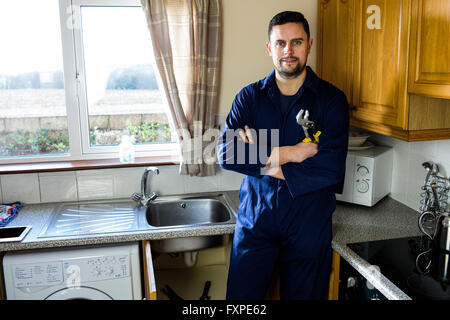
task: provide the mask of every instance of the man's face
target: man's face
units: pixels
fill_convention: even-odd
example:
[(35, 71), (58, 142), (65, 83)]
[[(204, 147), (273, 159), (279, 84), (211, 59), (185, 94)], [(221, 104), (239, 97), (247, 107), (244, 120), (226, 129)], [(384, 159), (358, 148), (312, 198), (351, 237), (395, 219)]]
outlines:
[(270, 42), (266, 43), (267, 50), (272, 58), (277, 73), (284, 79), (292, 79), (302, 74), (305, 69), (307, 58), (310, 52), (312, 44), (312, 38), (308, 39), (307, 35), (304, 29), (303, 24), (299, 23), (285, 23), (287, 24), (273, 26), (270, 38)]

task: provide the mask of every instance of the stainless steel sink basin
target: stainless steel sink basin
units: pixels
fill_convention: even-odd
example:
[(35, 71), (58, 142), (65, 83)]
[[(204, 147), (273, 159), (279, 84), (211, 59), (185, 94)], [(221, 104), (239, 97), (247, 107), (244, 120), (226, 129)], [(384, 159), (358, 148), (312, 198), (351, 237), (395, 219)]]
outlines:
[(150, 204), (146, 212), (147, 221), (152, 226), (158, 227), (179, 226), (187, 226), (216, 223), (221, 223), (226, 222), (231, 219), (231, 214), (225, 205), (221, 202), (215, 199), (179, 199), (181, 200), (155, 202)]
[[(218, 195), (200, 195), (188, 197), (165, 197), (157, 198), (155, 202), (150, 203), (146, 211), (146, 218), (149, 225), (156, 228), (171, 228), (190, 227), (214, 225), (235, 223), (235, 213), (224, 196), (220, 194)], [(163, 253), (193, 251), (208, 248), (220, 246), (223, 240), (223, 235), (214, 235), (212, 236), (201, 236), (178, 238), (165, 239), (152, 241), (152, 249), (157, 252)]]

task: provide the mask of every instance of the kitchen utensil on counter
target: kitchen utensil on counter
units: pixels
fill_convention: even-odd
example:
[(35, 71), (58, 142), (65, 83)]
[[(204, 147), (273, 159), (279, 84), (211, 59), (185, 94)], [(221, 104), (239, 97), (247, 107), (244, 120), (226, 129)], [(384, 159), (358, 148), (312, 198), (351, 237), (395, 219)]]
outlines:
[(348, 146), (350, 148), (354, 148), (361, 147), (365, 145), (367, 145), (367, 140), (370, 136), (369, 134), (362, 132), (350, 129), (349, 131)]
[(374, 147), (375, 145), (375, 144), (368, 140), (361, 145), (359, 146), (350, 146), (349, 144), (348, 149), (350, 151), (355, 151), (366, 150)]
[[(450, 283), (450, 218), (448, 214), (439, 212), (435, 213), (427, 211), (420, 215), (419, 220), (419, 227), (421, 231), (429, 237), (432, 242), (431, 248), (419, 254), (416, 260), (417, 269), (422, 273), (426, 273), (430, 272), (435, 279), (444, 283)], [(433, 233), (429, 233), (423, 226), (423, 219), (428, 216), (433, 216), (435, 223)], [(428, 263), (423, 263), (424, 259), (428, 259)]]
[(439, 166), (430, 162), (425, 162), (421, 165), (426, 169), (427, 173), (424, 184), (421, 188), (422, 192), (421, 195), (422, 199), (420, 201), (420, 211), (423, 212), (433, 210), (437, 210), (438, 206), (440, 211), (450, 213), (447, 208), (448, 206), (448, 195), (450, 188), (450, 179), (438, 175), (439, 171)]
[(431, 247), (425, 250), (417, 256), (416, 262), (416, 266), (419, 272), (423, 274), (429, 273), (444, 286), (450, 282), (450, 212), (446, 212), (450, 180), (438, 175), (439, 170), (439, 166), (425, 161), (422, 165), (427, 171), (425, 183), (421, 188), (424, 192), (420, 195), (423, 197), (420, 209), (424, 212), (419, 216), (418, 223), (419, 228), (432, 242)]

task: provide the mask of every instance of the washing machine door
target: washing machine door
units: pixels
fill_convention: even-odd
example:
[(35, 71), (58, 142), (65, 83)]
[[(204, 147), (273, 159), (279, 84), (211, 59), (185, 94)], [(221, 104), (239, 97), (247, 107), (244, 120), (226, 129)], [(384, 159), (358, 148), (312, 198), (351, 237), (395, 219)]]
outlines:
[(48, 296), (45, 300), (71, 300), (75, 299), (92, 300), (113, 300), (111, 296), (97, 289), (89, 287), (85, 287), (81, 286), (82, 287), (77, 287), (65, 288), (55, 292)]

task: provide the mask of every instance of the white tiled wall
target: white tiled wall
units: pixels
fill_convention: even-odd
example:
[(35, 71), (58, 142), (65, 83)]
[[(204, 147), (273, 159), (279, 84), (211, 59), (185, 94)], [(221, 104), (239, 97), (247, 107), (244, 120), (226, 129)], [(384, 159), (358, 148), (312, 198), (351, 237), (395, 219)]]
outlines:
[[(35, 203), (62, 202), (90, 200), (129, 198), (133, 192), (140, 192), (140, 185), (141, 177), (145, 167), (128, 168), (70, 171), (64, 172), (0, 175), (0, 203), (19, 201), (30, 204)], [(193, 177), (179, 175), (179, 165), (159, 166), (160, 174), (156, 176), (149, 173), (148, 180), (148, 191), (155, 191), (161, 195), (168, 195), (199, 192), (238, 190), (243, 179), (243, 175), (224, 170), (217, 166), (216, 176), (206, 177)]]
[(1, 176), (2, 193), (3, 203), (9, 203), (19, 201), (26, 203), (36, 203), (40, 202), (40, 191), (38, 175), (36, 174), (23, 174), (19, 175), (15, 174)]
[(39, 179), (40, 191), (40, 201), (43, 202), (73, 201), (78, 201), (78, 192), (75, 174), (75, 172), (67, 171), (69, 172), (63, 172), (41, 173), (38, 175)]
[(110, 199), (114, 198), (114, 170), (110, 169), (105, 169), (101, 170), (86, 170), (76, 172), (76, 177), (78, 185), (78, 194), (79, 200), (106, 199)]
[(438, 164), (440, 169), (438, 174), (450, 179), (450, 140), (423, 141), (419, 142), (407, 142), (397, 139), (377, 134), (371, 133), (371, 140), (378, 144), (390, 146), (394, 148), (394, 158), (391, 197), (418, 211), (419, 211), (421, 196), (420, 197), (421, 190), (420, 189), (424, 182), (426, 175), (426, 171), (421, 164), (426, 161)]

